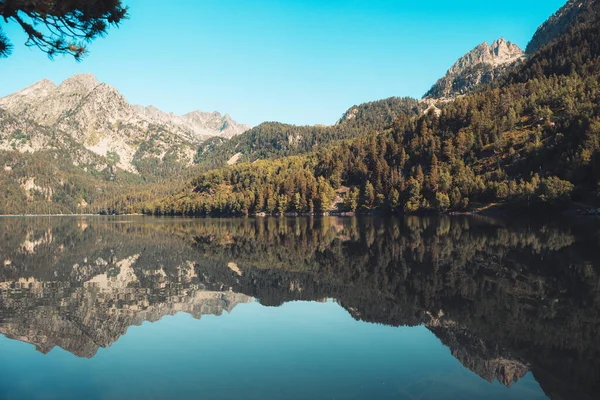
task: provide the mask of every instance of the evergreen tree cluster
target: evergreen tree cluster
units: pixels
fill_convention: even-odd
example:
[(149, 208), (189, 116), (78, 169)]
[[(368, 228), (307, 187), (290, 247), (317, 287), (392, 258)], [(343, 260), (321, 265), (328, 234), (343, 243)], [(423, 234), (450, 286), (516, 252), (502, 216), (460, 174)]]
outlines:
[(206, 171), (226, 166), (228, 160), (236, 154), (241, 154), (237, 162), (252, 162), (258, 160), (276, 158), (307, 153), (337, 141), (351, 139), (388, 128), (392, 125), (394, 119), (401, 115), (416, 116), (425, 109), (425, 105), (412, 98), (404, 98), (392, 97), (351, 107), (334, 126), (298, 126), (274, 122), (265, 122), (254, 128), (225, 142), (220, 138), (215, 138), (208, 141), (199, 148), (195, 160), (199, 168)]
[[(127, 8), (118, 0), (47, 0), (43, 1), (29, 0), (0, 0), (0, 15), (6, 23), (10, 22), (20, 27), (25, 34), (27, 39), (25, 43), (28, 47), (35, 47), (46, 53), (50, 57), (59, 54), (65, 54), (72, 55), (76, 60), (80, 60), (86, 53), (86, 45), (93, 40), (106, 34), (110, 26), (118, 26), (127, 16)], [(0, 28), (0, 57), (6, 57), (12, 52), (12, 44)]]

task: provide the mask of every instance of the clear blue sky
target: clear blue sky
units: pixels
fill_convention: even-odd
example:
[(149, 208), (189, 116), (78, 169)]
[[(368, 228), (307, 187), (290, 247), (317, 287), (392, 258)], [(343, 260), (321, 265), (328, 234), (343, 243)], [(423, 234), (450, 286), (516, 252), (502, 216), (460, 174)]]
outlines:
[(351, 105), (392, 96), (420, 96), (462, 55), (480, 43), (504, 37), (524, 48), (539, 25), (564, 4), (566, 0), (512, 0), (489, 2), (478, 0), (433, 0), (425, 1), (383, 0), (172, 0), (123, 0), (130, 7), (130, 18), (118, 29), (112, 29), (107, 37), (91, 43), (89, 56), (80, 64), (67, 57), (58, 57), (52, 62), (40, 51), (22, 46), (25, 37), (13, 26), (0, 24), (15, 44), (13, 55), (0, 61), (0, 97), (13, 92), (44, 78), (59, 82), (75, 73), (89, 72), (120, 90), (131, 103), (152, 104), (166, 111), (183, 113), (195, 110), (228, 112), (238, 121), (255, 125), (263, 121), (272, 120), (298, 124), (332, 124)]

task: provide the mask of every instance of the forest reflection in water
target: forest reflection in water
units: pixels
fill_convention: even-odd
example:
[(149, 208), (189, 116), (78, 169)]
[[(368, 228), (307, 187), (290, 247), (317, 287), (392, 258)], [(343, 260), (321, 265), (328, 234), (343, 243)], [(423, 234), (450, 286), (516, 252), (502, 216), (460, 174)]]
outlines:
[(278, 306), (291, 301), (324, 301), (332, 298), (356, 320), (392, 326), (421, 326), (431, 331), (461, 364), (484, 379), (510, 386), (531, 372), (547, 396), (553, 399), (595, 399), (600, 392), (600, 225), (593, 220), (551, 221), (498, 220), (481, 217), (408, 217), (400, 219), (354, 218), (161, 219), (137, 217), (9, 218), (0, 220), (0, 333), (9, 338), (34, 344), (40, 352), (49, 353), (56, 345), (77, 356), (91, 358), (126, 334), (128, 328), (183, 311), (198, 319), (203, 315), (220, 315), (242, 303), (257, 301), (266, 306)]

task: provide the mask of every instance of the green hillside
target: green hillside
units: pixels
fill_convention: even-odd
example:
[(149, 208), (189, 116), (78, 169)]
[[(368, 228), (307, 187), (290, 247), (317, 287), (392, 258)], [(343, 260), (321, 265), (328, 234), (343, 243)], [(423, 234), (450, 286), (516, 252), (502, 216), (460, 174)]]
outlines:
[(425, 105), (412, 98), (392, 98), (366, 103), (352, 107), (345, 113), (337, 124), (332, 126), (298, 126), (274, 122), (265, 122), (254, 128), (227, 141), (217, 138), (204, 143), (199, 150), (196, 160), (199, 168), (206, 170), (224, 167), (231, 158), (238, 154), (237, 162), (252, 162), (258, 160), (277, 158), (294, 155), (303, 154), (327, 146), (338, 141), (356, 138), (374, 132), (383, 130), (390, 127), (394, 119), (401, 115), (416, 116), (425, 109)]
[(375, 133), (303, 156), (261, 161), (208, 172), (197, 177), (179, 193), (146, 207), (145, 212), (199, 214), (227, 214), (328, 211), (334, 207), (339, 210), (431, 211), (466, 210), (477, 204), (501, 203), (518, 207), (548, 206), (563, 207), (574, 201), (596, 204), (599, 196), (600, 120), (600, 26), (597, 4), (593, 3), (559, 36), (486, 90), (459, 99), (447, 105), (439, 115), (431, 113), (415, 119), (399, 114), (391, 131)]

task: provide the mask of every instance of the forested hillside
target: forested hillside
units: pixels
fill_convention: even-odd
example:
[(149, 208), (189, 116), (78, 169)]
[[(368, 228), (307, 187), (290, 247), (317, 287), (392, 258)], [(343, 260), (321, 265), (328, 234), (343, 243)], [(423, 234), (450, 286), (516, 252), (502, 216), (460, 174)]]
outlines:
[(230, 214), (292, 212), (324, 212), (332, 209), (372, 211), (376, 209), (390, 211), (467, 210), (477, 203), (486, 204), (498, 202), (523, 207), (542, 205), (561, 206), (573, 201), (596, 203), (599, 195), (600, 121), (600, 23), (598, 19), (598, 6), (595, 2), (581, 13), (563, 34), (519, 65), (492, 88), (459, 99), (447, 105), (438, 116), (432, 112), (419, 118), (399, 115), (390, 132), (375, 133), (303, 156), (257, 162), (208, 172), (197, 177), (180, 193), (153, 204), (143, 205), (145, 212), (177, 214)]
[[(179, 145), (162, 151), (161, 145), (169, 135), (163, 126), (150, 124), (145, 139), (136, 141), (136, 152), (129, 155), (128, 163), (133, 167), (132, 171), (119, 168), (123, 160), (117, 151), (108, 151), (104, 156), (89, 150), (90, 139), (80, 143), (68, 133), (56, 127), (41, 126), (28, 118), (17, 117), (0, 108), (0, 179), (2, 186), (0, 214), (53, 214), (126, 212), (131, 204), (138, 204), (160, 198), (176, 191), (187, 181), (204, 171), (225, 166), (232, 157), (238, 162), (275, 158), (304, 153), (328, 146), (338, 141), (354, 138), (389, 128), (397, 115), (417, 116), (426, 106), (410, 98), (391, 98), (351, 107), (335, 126), (294, 126), (273, 122), (265, 123), (243, 134), (229, 140), (218, 136), (201, 143), (193, 165), (181, 161)], [(46, 85), (55, 90), (53, 83), (36, 83), (26, 96), (16, 96), (13, 107), (26, 109), (30, 98), (39, 98), (30, 92)], [(40, 106), (40, 114), (46, 109)], [(76, 76), (70, 80), (83, 79)]]
[(401, 115), (416, 116), (427, 107), (413, 98), (401, 98), (393, 97), (386, 99), (351, 107), (334, 126), (298, 126), (274, 122), (266, 122), (228, 141), (224, 141), (220, 138), (215, 138), (206, 142), (200, 147), (195, 161), (201, 169), (207, 170), (223, 167), (230, 164), (282, 157), (306, 153), (321, 148), (337, 141), (355, 138), (374, 132), (379, 132), (391, 126), (394, 119)]
[[(154, 107), (142, 107), (129, 104), (124, 96), (113, 87), (98, 81), (92, 74), (77, 74), (57, 85), (46, 78), (13, 94), (0, 98), (0, 181), (3, 185), (0, 195), (0, 214), (77, 213), (99, 212), (103, 203), (110, 203), (119, 195), (133, 191), (138, 192), (141, 186), (154, 192), (158, 186), (171, 188), (170, 184), (180, 179), (178, 185), (197, 174), (193, 169), (193, 159), (199, 146), (208, 137), (230, 137), (248, 129), (246, 125), (238, 124), (228, 115), (196, 111), (182, 116), (164, 112)], [(170, 192), (160, 189), (162, 195)]]

